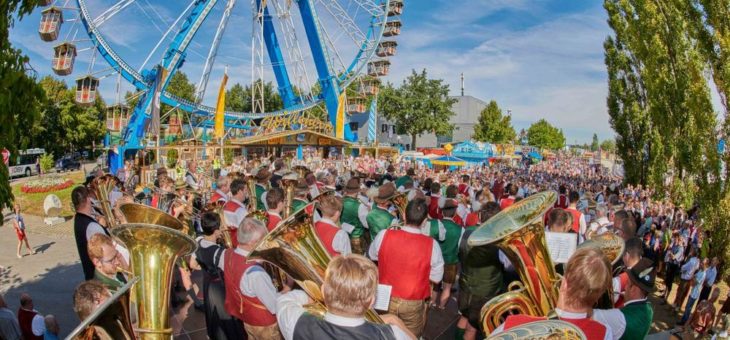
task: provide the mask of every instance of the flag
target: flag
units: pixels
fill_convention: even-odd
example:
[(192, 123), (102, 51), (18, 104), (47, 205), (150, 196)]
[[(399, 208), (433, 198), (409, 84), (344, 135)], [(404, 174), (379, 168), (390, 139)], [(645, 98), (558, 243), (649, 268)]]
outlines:
[(228, 77), (227, 70), (224, 74), (219, 91), (218, 99), (217, 101), (215, 118), (214, 135), (215, 138), (222, 138), (225, 134), (224, 127), (225, 113), (225, 90)]
[(346, 102), (346, 91), (344, 91), (339, 95), (338, 102), (338, 107), (337, 109), (336, 120), (335, 137), (337, 138), (344, 139), (345, 110)]
[(368, 133), (367, 138), (368, 142), (374, 143), (376, 141), (377, 125), (376, 121), (377, 107), (377, 97), (372, 100), (369, 111), (368, 122)]
[(156, 74), (155, 81), (152, 87), (153, 91), (151, 94), (153, 96), (150, 105), (147, 109), (147, 113), (151, 119), (147, 123), (146, 127), (146, 131), (154, 135), (158, 135), (160, 128), (160, 113), (161, 107), (160, 96), (162, 88), (163, 79), (165, 79), (166, 74), (166, 70), (162, 67), (158, 67)]

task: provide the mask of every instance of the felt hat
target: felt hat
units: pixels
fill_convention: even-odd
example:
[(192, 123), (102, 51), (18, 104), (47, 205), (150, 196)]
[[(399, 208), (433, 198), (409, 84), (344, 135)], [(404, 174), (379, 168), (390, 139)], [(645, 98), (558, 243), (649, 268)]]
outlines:
[(345, 188), (345, 192), (352, 193), (354, 193), (359, 192), (360, 188), (360, 182), (358, 178), (350, 178), (347, 182)]
[(654, 291), (655, 287), (656, 270), (652, 261), (646, 258), (642, 258), (639, 262), (630, 269), (627, 269), (626, 271), (630, 280), (637, 286), (647, 293), (650, 293)]
[(396, 191), (395, 186), (391, 183), (386, 183), (378, 188), (378, 194), (375, 198), (376, 203), (377, 202), (384, 202), (390, 200), (394, 195), (395, 197)]

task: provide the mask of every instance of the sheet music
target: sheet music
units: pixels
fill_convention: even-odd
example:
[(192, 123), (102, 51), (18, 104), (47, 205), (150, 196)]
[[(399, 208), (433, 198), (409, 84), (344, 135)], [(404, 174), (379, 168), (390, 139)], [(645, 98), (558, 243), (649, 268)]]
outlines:
[(373, 307), (374, 309), (382, 311), (387, 311), (389, 306), (390, 298), (391, 296), (392, 286), (388, 285), (378, 284), (375, 303)]
[(568, 233), (546, 232), (546, 241), (548, 250), (554, 263), (567, 263), (569, 259), (576, 250), (577, 244), (577, 234), (573, 233)]

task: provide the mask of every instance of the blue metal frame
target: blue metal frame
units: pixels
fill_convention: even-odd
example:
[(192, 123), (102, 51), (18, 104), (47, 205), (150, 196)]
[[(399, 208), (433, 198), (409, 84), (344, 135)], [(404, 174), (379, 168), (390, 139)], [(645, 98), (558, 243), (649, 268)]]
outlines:
[[(339, 105), (339, 98), (340, 90), (336, 75), (333, 75), (329, 66), (328, 57), (322, 41), (316, 19), (317, 15), (311, 0), (297, 0), (298, 5), (312, 55), (318, 75), (318, 80), (322, 91), (320, 97), (324, 100), (330, 121), (336, 128), (337, 120), (337, 112)], [(343, 122), (345, 131), (345, 140), (354, 141), (354, 136), (347, 122)]]
[[(283, 102), (284, 108), (288, 109), (294, 106), (297, 102), (297, 98), (294, 92), (283, 57), (283, 55), (277, 38), (276, 33), (268, 7), (266, 4), (263, 10), (263, 39), (266, 46), (269, 57), (277, 83), (278, 91)], [(257, 0), (257, 7), (260, 12), (261, 0)]]

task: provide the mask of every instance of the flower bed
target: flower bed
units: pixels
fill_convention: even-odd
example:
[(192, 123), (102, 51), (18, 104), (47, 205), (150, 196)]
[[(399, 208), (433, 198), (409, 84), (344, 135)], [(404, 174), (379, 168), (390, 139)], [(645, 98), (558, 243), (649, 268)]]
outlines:
[(22, 185), (21, 192), (26, 193), (40, 193), (51, 192), (61, 190), (70, 187), (75, 183), (72, 180), (59, 177), (52, 177), (48, 176), (48, 177), (41, 178), (28, 181)]

